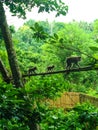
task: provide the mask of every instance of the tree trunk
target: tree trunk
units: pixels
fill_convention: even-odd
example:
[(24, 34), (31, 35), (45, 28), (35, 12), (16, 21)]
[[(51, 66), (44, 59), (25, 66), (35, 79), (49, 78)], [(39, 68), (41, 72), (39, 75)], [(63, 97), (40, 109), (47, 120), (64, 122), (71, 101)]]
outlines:
[(8, 29), (7, 19), (6, 21), (5, 11), (2, 3), (0, 0), (0, 26), (2, 35), (4, 39), (5, 44), (8, 56), (10, 66), (14, 82), (15, 86), (18, 87), (23, 87), (22, 78), (19, 68), (17, 61), (16, 54), (16, 52), (15, 52), (13, 44), (12, 39), (9, 28)]
[(2, 75), (3, 79), (6, 83), (10, 83), (11, 81), (11, 80), (5, 67), (1, 59), (0, 60), (0, 71)]

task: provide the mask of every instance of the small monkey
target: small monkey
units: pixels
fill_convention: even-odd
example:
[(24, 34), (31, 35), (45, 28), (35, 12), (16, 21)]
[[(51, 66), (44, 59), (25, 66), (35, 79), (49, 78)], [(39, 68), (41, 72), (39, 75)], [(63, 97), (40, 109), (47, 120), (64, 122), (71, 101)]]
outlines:
[(80, 56), (77, 56), (73, 57), (68, 57), (66, 60), (66, 65), (67, 63), (66, 68), (66, 69), (70, 69), (73, 65), (78, 65), (76, 66), (80, 67), (78, 62), (81, 61), (81, 57)]
[(33, 68), (29, 68), (28, 73), (30, 74), (34, 73), (33, 74), (37, 73), (35, 72), (37, 69), (37, 67), (31, 67)]
[(53, 64), (52, 66), (48, 66), (47, 68), (47, 72), (52, 71), (53, 70), (55, 66)]

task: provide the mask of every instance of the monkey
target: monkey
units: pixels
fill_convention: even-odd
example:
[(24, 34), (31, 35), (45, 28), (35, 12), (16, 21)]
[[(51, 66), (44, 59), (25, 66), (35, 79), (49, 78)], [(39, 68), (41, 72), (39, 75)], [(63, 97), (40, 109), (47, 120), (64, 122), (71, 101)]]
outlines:
[(48, 66), (47, 68), (47, 72), (52, 71), (53, 70), (55, 66), (53, 64), (52, 66)]
[(30, 74), (34, 73), (33, 74), (37, 73), (35, 72), (37, 69), (37, 67), (31, 67), (33, 68), (29, 68), (28, 73)]
[(80, 56), (76, 56), (74, 57), (67, 57), (66, 62), (67, 66), (66, 64), (66, 69), (70, 70), (69, 69), (74, 65), (77, 65), (79, 68), (80, 66), (78, 62), (81, 61), (81, 57)]

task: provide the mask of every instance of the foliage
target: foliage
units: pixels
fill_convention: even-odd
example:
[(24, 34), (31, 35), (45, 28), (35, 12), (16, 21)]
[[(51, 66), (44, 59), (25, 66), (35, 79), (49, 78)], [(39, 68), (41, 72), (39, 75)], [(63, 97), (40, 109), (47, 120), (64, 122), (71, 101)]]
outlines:
[(25, 12), (26, 10), (31, 11), (32, 8), (34, 7), (38, 7), (39, 9), (38, 8), (38, 13), (42, 12), (46, 12), (50, 13), (51, 11), (55, 11), (57, 12), (56, 15), (57, 16), (61, 15), (59, 14), (65, 15), (66, 15), (66, 14), (68, 11), (68, 6), (64, 5), (66, 4), (60, 0), (59, 1), (55, 0), (56, 1), (52, 0), (40, 0), (42, 1), (34, 0), (36, 1), (32, 0), (31, 1), (27, 0), (20, 1), (18, 0), (19, 1), (15, 0), (6, 0), (4, 1), (2, 0), (2, 4), (3, 3), (7, 6), (9, 7), (11, 13), (12, 12), (14, 17), (16, 14), (18, 17), (22, 17), (25, 18), (26, 12)]
[(45, 99), (49, 99), (47, 98), (51, 99), (54, 98), (64, 91), (65, 87), (66, 87), (66, 83), (64, 83), (64, 81), (62, 77), (63, 76), (58, 75), (48, 76), (47, 77), (43, 75), (42, 77), (34, 77), (30, 78), (30, 79), (26, 84), (26, 90), (31, 93), (37, 97), (34, 98), (43, 99), (41, 100)]
[[(14, 86), (10, 85), (7, 85), (3, 83), (0, 83), (0, 96), (1, 94), (0, 99), (0, 118), (1, 116), (0, 120), (1, 124), (0, 122), (0, 128), (5, 129), (10, 129), (22, 127), (24, 128), (23, 124), (25, 123), (19, 123), (23, 121), (24, 115), (22, 115), (22, 110), (21, 110), (23, 106), (21, 107), (18, 106), (20, 105), (24, 105), (24, 100), (21, 100), (23, 99), (19, 97), (23, 97), (22, 93), (18, 91), (21, 91), (12, 87)], [(24, 120), (26, 120), (25, 118)]]
[[(55, 97), (60, 95), (64, 91), (75, 91), (80, 92), (78, 91), (86, 92), (91, 89), (96, 90), (95, 86), (98, 86), (98, 81), (96, 80), (97, 72), (87, 72), (83, 73), (72, 73), (68, 75), (66, 74), (58, 75), (54, 75), (34, 77), (27, 77), (24, 79), (24, 88), (14, 88), (14, 85), (9, 84), (5, 84), (0, 77), (0, 118), (0, 129), (25, 129), (29, 130), (31, 124), (40, 124), (43, 130), (53, 129), (70, 130), (84, 130), (95, 129), (98, 124), (98, 110), (89, 104), (78, 105), (73, 109), (65, 113), (63, 110), (55, 108), (51, 108), (48, 106), (48, 102), (43, 102), (47, 99), (51, 99)], [(55, 70), (66, 69), (66, 62), (65, 60), (67, 56), (78, 55), (82, 56), (81, 66), (90, 65), (93, 67), (98, 68), (98, 64), (94, 60), (98, 61), (97, 49), (98, 51), (97, 42), (97, 20), (94, 24), (94, 28), (86, 23), (78, 23), (74, 21), (71, 23), (55, 23), (50, 24), (47, 22), (36, 22), (32, 21), (25, 23), (17, 32), (13, 26), (9, 27), (12, 34), (13, 39), (20, 67), (23, 73), (28, 74), (28, 68), (34, 66), (38, 67), (37, 73), (42, 72), (46, 72), (46, 68), (51, 64), (55, 65)], [(13, 0), (2, 0), (0, 6), (3, 11), (3, 7), (2, 3), (8, 6), (13, 15), (17, 15), (17, 16), (25, 18), (27, 10), (31, 10), (34, 6), (38, 7), (38, 13), (45, 11), (49, 13), (52, 11), (56, 11), (56, 16), (59, 16), (60, 14), (65, 15), (68, 11), (68, 7), (60, 0), (59, 1), (55, 0), (44, 0), (40, 1), (36, 0), (30, 0), (32, 1), (26, 0), (21, 1)], [(1, 32), (0, 33), (0, 47), (1, 51), (0, 53), (3, 60), (6, 66), (8, 67), (8, 62), (3, 58), (7, 57), (3, 43)], [(1, 28), (4, 32), (6, 34), (7, 24), (2, 29), (3, 25), (1, 19)], [(17, 61), (11, 54), (8, 58)], [(4, 22), (6, 20), (3, 19), (4, 11), (1, 16)], [(7, 48), (10, 54), (11, 49)], [(14, 52), (14, 47), (12, 47), (12, 52)], [(11, 41), (9, 37), (9, 46)], [(5, 38), (6, 42), (8, 46), (8, 40), (7, 42)], [(20, 77), (19, 79), (18, 83), (20, 81)]]
[[(1, 110), (0, 116), (2, 117), (0, 125), (1, 129), (6, 129), (4, 128), (13, 129), (25, 129), (29, 130), (29, 121), (32, 120), (36, 123), (39, 123), (43, 130), (53, 129), (62, 130), (84, 130), (95, 129), (96, 125), (98, 124), (97, 119), (98, 121), (98, 113), (96, 109), (90, 105), (85, 104), (81, 106), (80, 105), (69, 111), (65, 112), (60, 109), (49, 108), (48, 103), (49, 102), (45, 102), (45, 99), (51, 99), (60, 95), (64, 91), (71, 91), (88, 93), (91, 95), (98, 96), (97, 92), (98, 90), (98, 78), (97, 71), (91, 71), (87, 72), (79, 72), (67, 74), (47, 75), (31, 77), (27, 77), (24, 79), (25, 83), (25, 87), (16, 89), (12, 85), (8, 85), (3, 82), (0, 76), (0, 87), (1, 85), (0, 93), (1, 97), (0, 98), (0, 112)], [(53, 30), (51, 32), (51, 27), (46, 20), (46, 22), (40, 21), (36, 23), (35, 21), (31, 21), (26, 23), (16, 31), (12, 35), (20, 67), (23, 74), (28, 74), (28, 68), (36, 65), (38, 69), (37, 73), (48, 71), (45, 69), (50, 65), (56, 65), (53, 71), (62, 70), (66, 68), (66, 56), (79, 55), (82, 57), (82, 61), (80, 63), (80, 67), (91, 65), (97, 68), (98, 60), (97, 50), (98, 50), (97, 44), (94, 38), (95, 35), (89, 30), (85, 31), (83, 23), (83, 27), (80, 27), (80, 24), (75, 22), (69, 23), (52, 23)], [(7, 55), (5, 51), (4, 44), (1, 37), (2, 44), (1, 42), (0, 49), (1, 49), (0, 54), (4, 62), (6, 67), (9, 69), (8, 61), (4, 59), (7, 59)], [(37, 33), (40, 33), (43, 37), (43, 33), (48, 35), (44, 38), (36, 36)]]
[(48, 109), (48, 112), (46, 108), (46, 112), (43, 116), (43, 119), (41, 124), (42, 130), (50, 130), (54, 129), (59, 130), (91, 130), (89, 129), (95, 130), (97, 125), (98, 125), (98, 109), (97, 109), (93, 106), (88, 103), (85, 103), (81, 105), (78, 105), (74, 108), (70, 110), (67, 112), (65, 112), (61, 109)]
[[(33, 122), (39, 122), (40, 119), (34, 102), (36, 101), (32, 99), (30, 99), (29, 95), (24, 88), (15, 89), (17, 88), (15, 88), (11, 85), (7, 85), (3, 83), (0, 83), (0, 105), (1, 103), (0, 108), (0, 118), (1, 116), (0, 120), (1, 124), (0, 122), (0, 128), (3, 129), (11, 129), (9, 130), (18, 129), (27, 129), (29, 130), (29, 123), (31, 119), (32, 121)], [(33, 96), (32, 94), (32, 98), (34, 98)], [(35, 109), (34, 107), (35, 105)]]
[(44, 28), (37, 23), (35, 23), (33, 28), (32, 26), (30, 27), (34, 32), (33, 37), (37, 39), (42, 39), (43, 40), (47, 38), (48, 36), (48, 35), (44, 30)]
[[(54, 70), (60, 70), (65, 69), (66, 65), (66, 57), (68, 56), (75, 55), (79, 55), (83, 58), (82, 59), (79, 66), (83, 67), (86, 65), (93, 65), (91, 66), (97, 68), (97, 62), (95, 63), (95, 59), (97, 60), (97, 45), (91, 35), (91, 33), (89, 33), (80, 28), (80, 24), (74, 21), (75, 22), (69, 23), (51, 23), (53, 28), (53, 34), (48, 34), (50, 32), (51, 26), (47, 21), (40, 21), (36, 23), (35, 21), (30, 20), (21, 27), (12, 35), (16, 50), (20, 67), (23, 74), (28, 72), (28, 68), (33, 66), (37, 66), (38, 70), (37, 69), (37, 73), (44, 72), (46, 71), (47, 66), (54, 64), (55, 66)], [(65, 90), (68, 91), (78, 91), (87, 92), (91, 86), (94, 90), (97, 90), (95, 86), (98, 84), (97, 79), (97, 75), (95, 71), (91, 71), (91, 72), (70, 73), (69, 75), (64, 74), (62, 77), (64, 79), (63, 83), (66, 84)], [(42, 34), (47, 34), (47, 36), (45, 39), (40, 39), (37, 37), (32, 34), (34, 34), (39, 31), (40, 26), (41, 27), (44, 33)], [(1, 46), (2, 52), (1, 50), (1, 54), (3, 60), (5, 58), (4, 49), (5, 51), (4, 46)], [(37, 28), (33, 30), (29, 28), (31, 27), (35, 28), (35, 25), (38, 26), (38, 30)], [(4, 61), (8, 67), (8, 63)], [(56, 28), (56, 32), (55, 34), (55, 30)]]
[[(28, 124), (31, 119), (34, 122), (39, 123), (42, 129), (43, 130), (49, 130), (53, 129), (62, 130), (69, 130), (67, 129), (73, 130), (77, 129), (78, 130), (88, 130), (90, 129), (95, 130), (95, 129), (98, 124), (98, 109), (95, 108), (95, 107), (88, 103), (85, 103), (81, 105), (80, 104), (76, 106), (72, 109), (69, 109), (68, 112), (63, 110), (63, 109), (52, 108), (48, 106), (48, 102), (42, 102), (43, 100), (41, 98), (41, 93), (37, 92), (34, 87), (35, 86), (31, 87), (21, 88), (16, 89), (15, 87), (14, 89), (12, 85), (3, 84), (5, 83), (1, 82), (0, 83), (0, 118), (0, 129), (14, 130), (15, 129), (23, 130), (24, 129), (29, 130)], [(39, 98), (38, 96), (39, 93)], [(34, 92), (35, 90), (35, 94)]]
[[(83, 58), (82, 59), (80, 63), (80, 66), (83, 67), (87, 65), (92, 65), (92, 67), (97, 67), (97, 62), (95, 63), (95, 59), (97, 60), (97, 45), (92, 36), (93, 33), (89, 33), (83, 30), (82, 27), (80, 29), (80, 24), (74, 21), (75, 22), (69, 23), (51, 23), (52, 25), (49, 24), (47, 21), (40, 21), (38, 22), (30, 20), (21, 27), (17, 32), (13, 34), (13, 38), (16, 39), (16, 38), (18, 39), (13, 41), (15, 41), (15, 45), (17, 52), (18, 59), (22, 72), (23, 73), (27, 73), (29, 67), (36, 66), (38, 67), (37, 73), (43, 72), (47, 72), (46, 71), (47, 66), (51, 65), (55, 65), (54, 71), (59, 70), (65, 69), (66, 67), (66, 57), (69, 56), (75, 55), (79, 55)], [(64, 80), (63, 82), (65, 85), (66, 91), (75, 91), (86, 92), (86, 94), (88, 89), (89, 91), (89, 88), (94, 88), (92, 89), (97, 90), (95, 86), (97, 86), (98, 83), (97, 78), (97, 74), (94, 70), (89, 72), (71, 73), (68, 75), (65, 74), (61, 76)], [(44, 39), (40, 39), (40, 38), (33, 35), (37, 32), (39, 33), (39, 28), (41, 27), (44, 33), (42, 34), (47, 34), (47, 37)], [(54, 28), (53, 29), (52, 34), (49, 35), (50, 30), (51, 25)], [(35, 29), (30, 29), (30, 27), (32, 27)], [(37, 28), (34, 28), (36, 24)], [(56, 28), (56, 32), (55, 34), (55, 30)]]

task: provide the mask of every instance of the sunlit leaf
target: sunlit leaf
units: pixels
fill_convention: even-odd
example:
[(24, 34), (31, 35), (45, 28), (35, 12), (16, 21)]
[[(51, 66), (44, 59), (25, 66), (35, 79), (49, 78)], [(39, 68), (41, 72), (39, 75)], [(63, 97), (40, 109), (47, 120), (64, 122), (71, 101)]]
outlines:
[(95, 54), (93, 55), (94, 59), (98, 60), (98, 54)]

